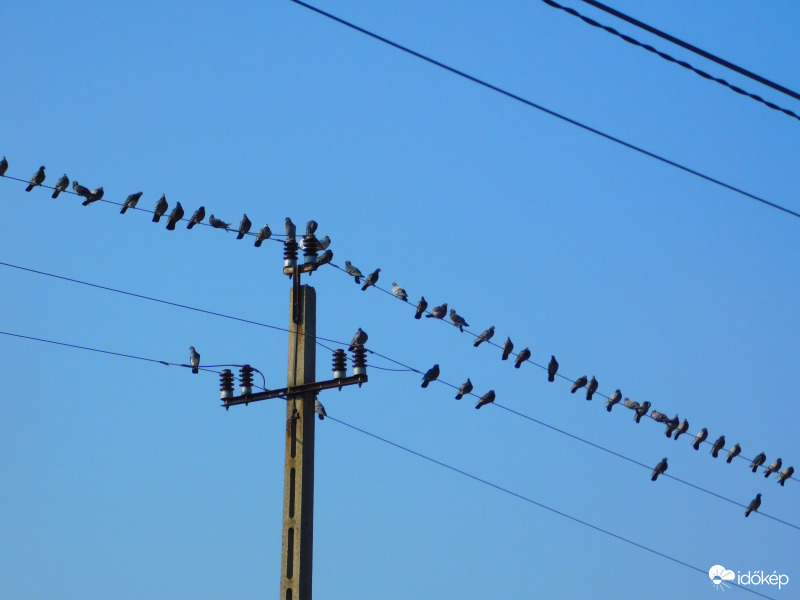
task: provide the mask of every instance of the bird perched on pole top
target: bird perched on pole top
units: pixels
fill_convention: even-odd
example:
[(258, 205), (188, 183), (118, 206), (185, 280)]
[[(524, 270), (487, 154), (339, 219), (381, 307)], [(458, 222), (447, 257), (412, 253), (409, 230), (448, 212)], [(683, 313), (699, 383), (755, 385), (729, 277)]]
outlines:
[(608, 399), (606, 403), (606, 410), (611, 413), (613, 406), (621, 401), (622, 397), (621, 390), (617, 389)]
[(761, 504), (761, 493), (758, 493), (754, 499), (750, 503), (745, 513), (745, 517), (749, 517), (750, 513), (758, 510)]
[(251, 225), (251, 220), (244, 213), (240, 223), (238, 234), (236, 239), (241, 239), (250, 231)]
[(120, 214), (125, 214), (126, 211), (131, 208), (135, 208), (139, 200), (143, 194), (143, 192), (139, 192), (135, 193), (128, 196), (121, 207)]
[(422, 296), (416, 306), (415, 319), (420, 319), (422, 315), (425, 311), (427, 309), (428, 303), (423, 296)]
[(455, 309), (450, 309), (449, 313), (450, 319), (453, 325), (459, 328), (460, 331), (463, 332), (463, 328), (469, 326), (465, 319), (456, 313)]
[(363, 277), (362, 273), (356, 266), (352, 265), (350, 261), (346, 260), (345, 263), (345, 272), (350, 275), (354, 277), (356, 284), (360, 284)]
[(494, 402), (496, 395), (494, 390), (490, 390), (486, 394), (481, 397), (477, 402), (475, 408), (478, 409), (487, 404)]
[(66, 190), (66, 189), (69, 184), (69, 180), (66, 174), (63, 174), (59, 179), (56, 184), (53, 193), (51, 197), (55, 199), (61, 192)]
[(585, 386), (588, 382), (588, 377), (585, 375), (578, 378), (573, 384), (571, 388), (571, 393), (575, 393), (580, 388)]
[(30, 192), (34, 187), (39, 186), (44, 182), (45, 178), (45, 166), (40, 166), (36, 173), (33, 174), (30, 180), (28, 185), (25, 190), (26, 192)]
[(548, 381), (553, 382), (559, 366), (554, 355), (551, 355), (551, 359), (548, 365)]
[(527, 361), (531, 356), (531, 351), (527, 346), (519, 353), (515, 361), (515, 368), (519, 369), (523, 362)]
[(368, 287), (373, 286), (378, 282), (380, 270), (382, 269), (378, 268), (368, 275), (365, 280), (364, 284), (361, 289), (363, 291), (367, 289)]
[(184, 214), (184, 210), (179, 201), (177, 203), (173, 210), (171, 211), (166, 228), (168, 230), (174, 230), (177, 223), (183, 218)]
[(493, 325), (488, 328), (488, 329), (483, 331), (475, 340), (473, 344), (474, 347), (478, 347), (481, 343), (489, 341), (493, 336), (495, 331), (495, 326)]
[(157, 202), (155, 206), (154, 215), (152, 221), (155, 222), (159, 222), (160, 219), (166, 211), (168, 207), (168, 204), (164, 193), (160, 198)]
[(695, 450), (699, 450), (700, 444), (705, 441), (708, 436), (708, 432), (707, 428), (703, 428), (696, 436), (692, 444), (692, 445)]
[(473, 389), (473, 384), (468, 377), (467, 380), (460, 386), (457, 394), (455, 397), (456, 400), (460, 400), (465, 395), (469, 394)]
[(656, 481), (659, 475), (663, 474), (667, 470), (668, 466), (666, 457), (665, 457), (657, 464), (652, 473), (651, 480)]
[(502, 353), (501, 360), (507, 360), (513, 350), (514, 346), (512, 341), (508, 336), (503, 345), (502, 349)]
[(306, 229), (306, 234), (309, 235), (313, 235), (316, 231), (318, 227), (318, 223), (314, 220), (310, 220), (307, 222)]
[(199, 373), (200, 355), (196, 350), (194, 346), (190, 346), (190, 364), (192, 368), (192, 373), (195, 374)]
[(432, 318), (443, 319), (447, 314), (448, 310), (448, 306), (446, 302), (441, 305), (434, 307), (430, 312), (430, 314), (426, 314), (426, 318)]
[(392, 282), (392, 293), (397, 297), (406, 302), (408, 301), (408, 296), (406, 290), (400, 286), (396, 282)]
[(438, 364), (436, 364), (431, 368), (424, 374), (423, 379), (421, 386), (423, 388), (428, 387), (429, 383), (437, 379), (440, 373), (440, 369)]
[(296, 239), (296, 226), (289, 217), (285, 217), (285, 232), (287, 236), (287, 239)]

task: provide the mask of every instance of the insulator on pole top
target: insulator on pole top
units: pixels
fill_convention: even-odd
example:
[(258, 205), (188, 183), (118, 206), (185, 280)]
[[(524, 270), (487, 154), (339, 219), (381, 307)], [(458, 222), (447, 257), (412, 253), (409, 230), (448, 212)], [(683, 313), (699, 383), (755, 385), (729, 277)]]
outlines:
[(340, 349), (333, 350), (333, 375), (334, 379), (339, 379), (347, 377), (346, 362), (346, 355), (344, 350)]
[(357, 345), (353, 351), (353, 375), (359, 375), (366, 374), (367, 361), (366, 360), (366, 350), (363, 345)]
[(292, 237), (288, 237), (284, 244), (284, 267), (293, 267), (297, 266), (298, 250), (298, 244), (295, 238)]
[(313, 233), (309, 233), (303, 237), (304, 257), (304, 263), (315, 265), (317, 262), (317, 255), (319, 247), (319, 243)]
[(221, 399), (227, 399), (233, 397), (233, 374), (230, 369), (226, 369), (220, 372), (220, 392)]
[(241, 391), (242, 395), (248, 395), (252, 394), (253, 368), (249, 365), (243, 365), (240, 369), (240, 383)]

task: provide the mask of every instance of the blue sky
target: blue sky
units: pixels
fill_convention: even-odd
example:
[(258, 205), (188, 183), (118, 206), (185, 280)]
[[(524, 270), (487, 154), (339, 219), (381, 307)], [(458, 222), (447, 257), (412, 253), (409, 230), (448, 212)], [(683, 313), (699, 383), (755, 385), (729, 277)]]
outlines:
[[(238, 224), (242, 214), (279, 232), (286, 215), (301, 225), (313, 217), (331, 238), (335, 264), (350, 260), (366, 273), (380, 266), (382, 286), (397, 280), (415, 301), (448, 302), (478, 332), (495, 324), (497, 343), (509, 336), (541, 365), (555, 354), (566, 376), (596, 375), (603, 395), (615, 391), (691, 422), (744, 448), (798, 466), (797, 356), (800, 352), (798, 219), (609, 142), (358, 34), (286, 0), (261, 3), (6, 3), (0, 25), (0, 153), (10, 160), (8, 175), (26, 179), (43, 164), (51, 186), (63, 172), (116, 202), (141, 189), (140, 208), (152, 209), (159, 196)], [(285, 409), (282, 399), (222, 410), (215, 375), (0, 336), (4, 386), (0, 427), (0, 531), (0, 595), (10, 598), (254, 598), (278, 593)], [(317, 425), (314, 587), (316, 598), (568, 597), (716, 598), (709, 577), (547, 512), (327, 420)], [(799, 122), (646, 53), (541, 2), (364, 2), (319, 0), (318, 7), (545, 106), (798, 212)], [(370, 369), (368, 385), (322, 394), (328, 414), (694, 566), (788, 573), (788, 587), (757, 589), (776, 598), (798, 597), (797, 530), (665, 477), (653, 484), (646, 470), (495, 407), (476, 410), (442, 383), (420, 390), (418, 374)], [(282, 247), (202, 227), (168, 232), (141, 210), (121, 216), (113, 203), (91, 204), (1, 179), (0, 261), (283, 327), (287, 324), (289, 281), (281, 272)], [(318, 335), (348, 342), (358, 326), (369, 332), (369, 347), (422, 371), (439, 362), (443, 380), (457, 385), (469, 376), (480, 393), (495, 389), (498, 403), (651, 466), (668, 456), (670, 474), (743, 504), (762, 492), (764, 512), (799, 526), (797, 480), (780, 487), (737, 460), (731, 465), (663, 435), (663, 427), (618, 407), (610, 414), (530, 364), (517, 371), (490, 346), (472, 347), (473, 337), (432, 319), (414, 320), (412, 309), (376, 290), (361, 291), (342, 272), (326, 267), (307, 280), (318, 291)], [(251, 363), (266, 374), (268, 388), (285, 386), (287, 334), (0, 267), (2, 330), (182, 364), (194, 344), (206, 364)], [(763, 5), (740, 1), (646, 3), (618, 0), (612, 6), (796, 91), (800, 8), (786, 0)], [(574, 1), (571, 7), (800, 114), (800, 103)], [(329, 378), (329, 353), (318, 349), (318, 378)]]

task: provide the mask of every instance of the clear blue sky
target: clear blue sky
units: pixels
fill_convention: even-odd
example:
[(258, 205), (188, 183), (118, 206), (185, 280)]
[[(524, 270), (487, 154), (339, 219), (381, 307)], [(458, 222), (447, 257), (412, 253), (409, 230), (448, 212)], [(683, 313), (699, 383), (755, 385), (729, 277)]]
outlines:
[[(566, 376), (596, 375), (602, 394), (615, 390), (689, 422), (744, 449), (800, 467), (798, 381), (800, 268), (800, 220), (611, 143), (344, 28), (286, 0), (241, 3), (121, 3), (5, 2), (0, 27), (0, 153), (10, 160), (9, 175), (26, 179), (42, 164), (52, 185), (63, 172), (116, 202), (141, 189), (140, 207), (151, 209), (160, 195), (237, 224), (243, 214), (280, 232), (286, 215), (302, 226), (311, 217), (331, 239), (336, 264), (349, 259), (366, 273), (381, 266), (381, 284), (399, 282), (413, 298), (450, 304), (479, 332), (491, 325), (542, 364), (554, 353)], [(284, 401), (276, 400), (223, 411), (215, 375), (0, 336), (3, 382), (0, 422), (0, 597), (17, 599), (262, 598), (278, 594), (283, 472)], [(314, 597), (331, 598), (717, 598), (707, 577), (326, 421), (317, 425)], [(655, 57), (542, 2), (317, 0), (322, 8), (510, 91), (799, 212), (800, 122)], [(789, 587), (758, 589), (777, 598), (800, 598), (799, 531), (664, 477), (653, 484), (648, 471), (492, 406), (478, 411), (441, 383), (422, 390), (418, 374), (372, 370), (367, 386), (322, 394), (329, 414), (704, 570), (712, 566), (789, 574)], [(140, 211), (121, 216), (114, 204), (92, 204), (0, 179), (0, 261), (285, 327), (290, 281), (281, 274), (282, 248), (203, 227), (169, 232)], [(781, 486), (748, 469), (664, 436), (663, 427), (619, 407), (610, 414), (530, 364), (517, 371), (492, 347), (473, 348), (472, 337), (431, 319), (413, 320), (411, 308), (374, 289), (362, 292), (340, 272), (326, 267), (308, 280), (318, 292), (318, 335), (348, 341), (359, 326), (369, 332), (369, 347), (423, 370), (439, 362), (444, 380), (457, 385), (469, 376), (481, 394), (492, 387), (502, 404), (651, 466), (668, 456), (669, 473), (743, 504), (762, 492), (765, 512), (800, 526), (798, 481)], [(207, 364), (251, 362), (268, 376), (267, 387), (285, 386), (287, 334), (0, 267), (0, 330), (181, 363), (194, 344)], [(616, 2), (612, 6), (794, 90), (800, 88), (797, 62), (800, 9), (794, 1)], [(617, 21), (577, 0), (567, 5), (799, 113), (800, 103)], [(318, 378), (330, 377), (328, 351), (319, 349)]]

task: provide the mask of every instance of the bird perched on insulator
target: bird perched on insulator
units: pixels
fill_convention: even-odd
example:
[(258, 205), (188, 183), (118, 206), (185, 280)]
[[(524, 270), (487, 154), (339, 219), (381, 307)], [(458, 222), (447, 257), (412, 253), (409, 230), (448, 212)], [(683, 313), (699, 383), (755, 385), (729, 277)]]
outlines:
[(318, 227), (318, 223), (314, 220), (310, 220), (307, 222), (306, 229), (306, 234), (309, 235), (313, 235), (316, 231)]
[(289, 217), (285, 217), (285, 232), (288, 239), (296, 239), (296, 226)]
[(357, 331), (352, 340), (348, 350), (352, 353), (356, 347), (364, 345), (368, 339), (368, 334), (359, 327)]

